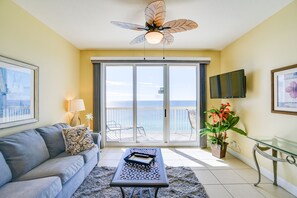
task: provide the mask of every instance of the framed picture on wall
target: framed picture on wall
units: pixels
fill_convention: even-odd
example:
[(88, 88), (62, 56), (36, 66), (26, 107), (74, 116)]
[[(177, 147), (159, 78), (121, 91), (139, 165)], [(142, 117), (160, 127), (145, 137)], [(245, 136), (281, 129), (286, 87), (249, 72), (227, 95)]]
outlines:
[(277, 69), (271, 71), (272, 95), (272, 112), (275, 113), (279, 113), (297, 115), (297, 65), (291, 65), (293, 66), (289, 66)]
[(36, 122), (38, 121), (38, 85), (39, 67), (26, 63), (11, 59), (6, 57), (0, 56), (0, 129), (5, 128)]

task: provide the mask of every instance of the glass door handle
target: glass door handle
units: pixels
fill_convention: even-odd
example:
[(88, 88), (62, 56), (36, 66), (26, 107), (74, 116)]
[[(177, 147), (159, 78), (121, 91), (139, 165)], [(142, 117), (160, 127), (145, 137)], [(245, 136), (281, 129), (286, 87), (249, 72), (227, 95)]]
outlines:
[(164, 111), (164, 115), (166, 118), (166, 108)]

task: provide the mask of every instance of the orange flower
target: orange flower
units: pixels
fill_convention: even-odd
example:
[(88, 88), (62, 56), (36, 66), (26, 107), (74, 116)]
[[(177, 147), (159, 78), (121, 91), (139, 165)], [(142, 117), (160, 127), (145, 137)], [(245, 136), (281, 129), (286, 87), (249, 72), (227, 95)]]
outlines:
[(216, 114), (214, 113), (212, 113), (212, 116), (214, 124), (217, 123)]

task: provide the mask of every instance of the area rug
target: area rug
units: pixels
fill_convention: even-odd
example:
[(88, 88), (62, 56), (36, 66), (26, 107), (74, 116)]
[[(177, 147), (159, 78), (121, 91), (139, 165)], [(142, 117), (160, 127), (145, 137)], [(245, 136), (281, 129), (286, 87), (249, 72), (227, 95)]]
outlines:
[[(203, 186), (199, 181), (192, 170), (187, 167), (166, 167), (167, 176), (169, 181), (169, 188), (160, 188), (158, 195), (159, 198), (209, 198)], [(86, 178), (82, 184), (73, 195), (72, 198), (118, 198), (123, 197), (121, 193), (120, 188), (116, 187), (110, 187), (109, 184), (115, 172), (116, 168), (112, 167), (95, 167), (91, 172)], [(140, 198), (139, 188), (136, 188), (132, 198)], [(127, 188), (124, 188), (126, 195), (125, 197), (129, 197), (131, 189)], [(143, 190), (143, 198), (149, 197), (149, 193), (147, 190)]]

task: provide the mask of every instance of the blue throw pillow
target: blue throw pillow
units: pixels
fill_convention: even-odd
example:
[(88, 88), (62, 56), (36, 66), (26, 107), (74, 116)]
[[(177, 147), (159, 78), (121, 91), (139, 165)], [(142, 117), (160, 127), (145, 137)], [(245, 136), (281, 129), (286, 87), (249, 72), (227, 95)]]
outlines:
[(32, 129), (28, 130), (8, 136), (0, 138), (0, 151), (3, 155), (12, 173), (12, 179), (14, 180), (20, 176), (26, 173), (43, 162), (49, 159), (49, 153), (45, 143), (43, 139), (39, 133)]
[(64, 140), (62, 134), (62, 129), (64, 128), (68, 128), (69, 126), (69, 125), (62, 123), (58, 124), (56, 124), (52, 126), (48, 126), (35, 129), (36, 131), (40, 133), (44, 140), (48, 149), (50, 156), (50, 158), (54, 158), (55, 157), (59, 154), (65, 151), (65, 147)]
[(12, 180), (12, 175), (11, 171), (8, 166), (1, 152), (0, 153), (0, 168), (1, 172), (0, 177), (0, 187)]

